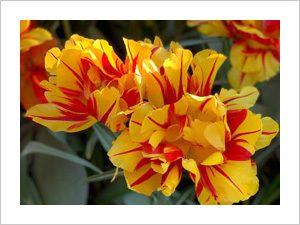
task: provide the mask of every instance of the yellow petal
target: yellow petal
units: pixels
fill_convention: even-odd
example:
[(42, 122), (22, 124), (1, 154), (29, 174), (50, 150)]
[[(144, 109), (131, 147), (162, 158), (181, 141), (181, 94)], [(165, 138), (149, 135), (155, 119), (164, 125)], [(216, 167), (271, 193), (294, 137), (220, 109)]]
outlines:
[(174, 193), (174, 192), (180, 181), (182, 174), (182, 166), (180, 161), (176, 162), (174, 162), (169, 166), (169, 170), (163, 175), (162, 180), (162, 184), (159, 190), (161, 190), (164, 195), (168, 197), (169, 196)]
[(142, 130), (142, 125), (145, 118), (149, 113), (149, 112), (153, 110), (152, 106), (150, 104), (146, 103), (137, 107), (134, 111), (131, 117), (129, 124), (129, 131), (132, 138), (132, 140), (139, 142), (144, 142), (149, 139), (152, 133), (152, 130), (144, 132)]
[(193, 178), (194, 183), (197, 184), (199, 182), (200, 178), (200, 173), (196, 163), (193, 159), (183, 159), (182, 161), (182, 165), (184, 169), (193, 174), (194, 174), (195, 178), (194, 180)]
[(229, 83), (232, 87), (233, 88), (239, 91), (242, 87), (255, 85), (258, 80), (257, 76), (258, 76), (259, 73), (246, 73), (239, 70), (233, 67), (229, 70), (228, 75), (228, 79)]
[(45, 60), (45, 67), (47, 71), (48, 72), (53, 75), (56, 75), (57, 73), (57, 65), (61, 52), (59, 48), (56, 47), (51, 49), (46, 53)]
[(170, 102), (174, 102), (182, 97), (183, 94), (187, 87), (187, 77), (188, 69), (192, 60), (192, 53), (188, 50), (187, 50), (180, 48), (176, 48), (175, 53), (172, 53), (168, 59), (166, 59), (163, 65), (165, 69), (165, 73), (172, 90), (169, 91), (174, 91), (174, 93), (172, 96), (170, 92), (166, 94), (170, 96), (168, 98)]
[(52, 39), (52, 37), (51, 33), (46, 30), (42, 28), (35, 28), (27, 32), (23, 32), (25, 33), (21, 34), (20, 47), (21, 52), (24, 52), (28, 50), (32, 47), (37, 46), (47, 41)]
[(194, 26), (198, 25), (198, 31), (208, 36), (222, 36), (226, 37), (229, 36), (229, 33), (226, 26), (224, 21), (218, 20), (213, 20), (207, 21), (201, 20), (203, 21), (194, 22), (190, 22), (189, 25)]
[(89, 100), (91, 101), (94, 109), (96, 111), (97, 119), (102, 122), (106, 124), (109, 124), (110, 119), (116, 116), (117, 111), (119, 106), (118, 106), (120, 95), (119, 91), (116, 88), (112, 87), (106, 87), (101, 90), (101, 91), (97, 90), (92, 93)]
[(146, 95), (151, 105), (153, 105), (157, 107), (162, 107), (164, 104), (164, 100), (165, 96), (164, 91), (165, 93), (165, 82), (162, 76), (159, 74), (158, 69), (152, 60), (144, 60), (142, 70), (142, 75), (144, 83), (146, 90)]
[(50, 129), (55, 132), (61, 131), (70, 132), (75, 132), (87, 129), (97, 122), (95, 118), (91, 116), (86, 113), (81, 113), (68, 111), (63, 109), (56, 105), (51, 103), (44, 104), (38, 104), (31, 108), (27, 111), (26, 116), (32, 118), (33, 121), (38, 123), (49, 128)]
[(224, 151), (225, 149), (225, 127), (223, 121), (219, 121), (211, 124), (206, 127), (203, 133), (207, 141), (215, 148), (221, 151)]
[(28, 29), (30, 25), (31, 21), (29, 20), (20, 20), (20, 33), (22, 33)]
[[(246, 116), (243, 121), (242, 119), (240, 122), (237, 128), (233, 131), (232, 136), (232, 140), (241, 139), (248, 142), (247, 143), (254, 146), (256, 142), (261, 135), (262, 129), (262, 123), (259, 115), (254, 115), (251, 111), (247, 110), (246, 112)], [(229, 123), (229, 127), (232, 128), (230, 124)]]
[(165, 137), (165, 132), (160, 130), (156, 131), (155, 131), (151, 136), (149, 140), (149, 144), (154, 148), (156, 148), (162, 141)]
[(140, 43), (133, 40), (128, 40), (130, 39), (123, 38), (124, 43), (126, 48), (127, 56), (129, 60), (130, 64), (130, 68), (131, 72), (135, 72), (136, 68), (138, 67), (139, 71), (141, 71), (141, 66), (144, 59), (149, 59), (151, 54), (151, 49), (147, 45), (143, 45)]
[(262, 131), (261, 135), (255, 144), (256, 151), (257, 150), (258, 150), (270, 145), (270, 144), (274, 137), (276, 137), (277, 133), (278, 133), (279, 129), (278, 123), (271, 118), (269, 117), (266, 117), (262, 118)]
[(255, 103), (259, 95), (257, 88), (249, 86), (250, 87), (244, 87), (239, 93), (236, 91), (232, 89), (228, 90), (222, 88), (219, 97), (222, 102), (226, 105), (227, 110), (234, 110), (247, 109), (252, 107)]
[(124, 172), (125, 179), (127, 183), (128, 188), (142, 194), (149, 196), (160, 187), (161, 179), (162, 175), (160, 173), (156, 173), (150, 166), (150, 164), (145, 165), (139, 169), (132, 172), (130, 172), (126, 170)]
[(80, 68), (81, 63), (80, 61), (81, 51), (77, 49), (63, 49), (61, 53), (60, 59), (57, 64), (57, 86), (67, 88), (73, 90), (82, 90), (82, 86), (84, 82), (84, 79), (82, 78), (81, 67)]
[(224, 162), (224, 158), (222, 153), (220, 152), (214, 152), (214, 153), (210, 155), (202, 162), (201, 161), (201, 165), (207, 166), (211, 166), (220, 164)]
[(197, 81), (194, 85), (194, 90), (191, 92), (199, 96), (206, 96), (210, 94), (217, 72), (225, 60), (226, 58), (225, 56), (216, 52), (212, 50), (207, 49), (199, 52), (195, 55), (192, 64), (193, 71), (192, 80)]
[(110, 160), (113, 164), (115, 166), (123, 169), (130, 172), (133, 172), (138, 164), (143, 158), (141, 151), (142, 151), (142, 146), (141, 144), (137, 142), (133, 142), (130, 137), (128, 130), (124, 130), (113, 143), (112, 147), (111, 148), (108, 153)]
[(258, 191), (258, 180), (256, 176), (256, 166), (252, 164), (250, 160), (246, 161), (228, 161), (221, 165), (204, 167), (200, 170), (202, 179), (205, 180), (206, 185), (202, 189), (198, 196), (199, 204), (231, 204), (246, 200), (253, 195)]

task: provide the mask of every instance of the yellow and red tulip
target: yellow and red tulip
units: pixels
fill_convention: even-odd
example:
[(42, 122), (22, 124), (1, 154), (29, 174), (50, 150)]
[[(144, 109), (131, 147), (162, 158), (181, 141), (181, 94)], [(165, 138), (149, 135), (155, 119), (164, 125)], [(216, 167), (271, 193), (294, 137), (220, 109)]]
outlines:
[(46, 30), (42, 28), (37, 27), (35, 28), (32, 22), (28, 20), (21, 20), (20, 23), (20, 89), (21, 103), (24, 108), (28, 109), (36, 104), (46, 102), (46, 98), (44, 96), (44, 89), (38, 84), (43, 80), (48, 79), (48, 75), (45, 69), (44, 64), (44, 59), (46, 52), (56, 44), (51, 34)]
[(234, 21), (230, 20), (222, 21), (213, 21), (188, 21), (188, 26), (198, 26), (198, 30), (204, 34), (210, 36), (223, 36), (232, 38), (234, 43), (230, 52), (230, 59), (232, 67), (228, 73), (228, 78), (229, 82), (233, 88), (239, 90), (245, 86), (254, 85), (259, 82), (268, 80), (276, 75), (279, 71), (280, 53), (280, 40), (279, 36), (280, 26), (280, 21), (276, 20), (244, 20)]
[(28, 110), (27, 115), (37, 122), (55, 131), (61, 131), (74, 132), (86, 129), (99, 121), (109, 126), (112, 130), (116, 131), (124, 129), (127, 118), (123, 112), (140, 102), (139, 83), (135, 71), (137, 67), (137, 63), (143, 55), (147, 55), (148, 51), (139, 44), (131, 40), (124, 39), (125, 44), (128, 52), (127, 58), (125, 63), (116, 55), (112, 47), (104, 40), (93, 40), (84, 38), (78, 35), (74, 35), (66, 42), (64, 50), (53, 48), (49, 50), (45, 58), (45, 66), (48, 72), (52, 75), (48, 81), (44, 81), (40, 84), (46, 89), (45, 95), (48, 103), (37, 105)]
[(257, 150), (268, 146), (278, 131), (278, 124), (269, 117), (262, 118), (249, 110), (255, 103), (258, 97), (258, 90), (253, 87), (245, 87), (239, 91), (222, 89), (219, 94), (212, 95), (211, 91), (217, 72), (226, 57), (212, 50), (205, 50), (193, 55), (190, 51), (182, 48), (179, 44), (172, 42), (168, 52), (157, 37), (153, 43), (148, 40), (141, 42), (124, 39), (127, 55), (125, 64), (117, 55), (105, 40), (93, 40), (73, 35), (62, 50), (55, 48), (48, 51), (45, 60), (45, 66), (50, 75), (49, 80), (42, 81), (40, 85), (44, 88), (47, 103), (37, 105), (28, 110), (27, 115), (37, 122), (55, 131), (75, 132), (86, 129), (99, 121), (107, 125), (114, 131), (122, 131), (107, 154), (116, 167), (123, 169), (128, 188), (148, 196), (155, 191), (160, 191), (168, 197), (174, 192), (181, 179), (183, 168), (187, 171), (195, 185), (197, 198), (201, 204), (230, 204), (245, 200), (256, 193), (258, 189), (258, 180), (256, 176), (256, 167), (251, 157)]

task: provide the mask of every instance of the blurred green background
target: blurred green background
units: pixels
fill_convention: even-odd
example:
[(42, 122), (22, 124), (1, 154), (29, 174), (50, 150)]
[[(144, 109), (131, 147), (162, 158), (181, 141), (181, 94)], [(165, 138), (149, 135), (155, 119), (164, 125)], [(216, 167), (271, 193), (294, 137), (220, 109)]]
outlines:
[[(100, 144), (98, 130), (91, 128), (85, 131), (70, 134), (61, 132), (55, 133), (24, 118), (25, 110), (21, 107), (20, 111), (21, 141), (20, 204), (145, 204), (199, 204), (195, 196), (194, 185), (187, 174), (183, 174), (182, 179), (175, 193), (169, 198), (164, 197), (161, 193), (156, 192), (150, 197), (140, 195), (128, 189), (123, 176), (119, 175), (114, 182), (109, 182), (114, 174), (114, 167), (110, 162), (106, 154), (108, 142)], [(47, 29), (57, 38), (59, 48), (63, 47), (64, 43), (71, 35), (76, 33), (85, 37), (95, 39), (106, 39), (113, 47), (120, 58), (125, 59), (125, 48), (121, 37), (137, 40), (142, 40), (147, 37), (153, 40), (155, 36), (159, 36), (167, 48), (170, 41), (177, 41), (184, 47), (190, 49), (194, 54), (202, 49), (211, 48), (228, 56), (232, 40), (224, 38), (210, 38), (202, 36), (196, 29), (187, 27), (185, 21), (147, 21), (137, 20), (135, 21), (36, 21), (37, 25)], [(280, 204), (280, 139), (278, 134), (270, 146), (257, 152), (254, 157), (257, 164), (260, 183), (260, 188), (257, 194), (246, 201), (238, 204)], [(273, 117), (279, 124), (280, 114), (280, 75), (264, 83), (260, 83), (256, 86), (260, 91), (259, 101), (251, 110), (262, 115)], [(230, 67), (230, 63), (227, 59), (218, 73), (213, 89), (213, 93), (218, 92), (221, 87), (229, 88), (226, 77), (227, 72)], [(105, 172), (99, 177), (99, 169)]]

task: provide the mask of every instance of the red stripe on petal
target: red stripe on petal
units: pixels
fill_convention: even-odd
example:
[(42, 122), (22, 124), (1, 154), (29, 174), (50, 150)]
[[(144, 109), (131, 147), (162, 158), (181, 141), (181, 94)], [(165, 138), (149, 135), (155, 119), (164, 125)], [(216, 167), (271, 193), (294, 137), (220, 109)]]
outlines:
[(106, 123), (109, 116), (111, 112), (116, 104), (116, 101), (114, 101), (114, 102), (109, 108), (103, 116), (102, 115), (101, 122)]
[(242, 194), (244, 194), (242, 191), (232, 180), (222, 169), (217, 166), (214, 166), (214, 169), (222, 175), (227, 179), (228, 179), (233, 186)]
[(209, 190), (216, 201), (218, 197), (216, 191), (209, 178), (206, 170), (206, 167), (200, 165), (198, 166), (201, 176), (201, 182), (204, 187), (208, 189), (208, 192)]
[[(233, 142), (226, 143), (226, 150), (224, 153), (225, 157), (230, 160), (234, 160), (241, 161), (249, 160), (251, 158), (252, 154), (245, 148), (239, 145), (238, 145), (236, 141), (231, 141)], [(240, 142), (246, 142), (244, 140)]]
[(227, 119), (228, 125), (231, 131), (233, 134), (240, 125), (246, 118), (247, 114), (247, 110), (243, 109), (245, 110), (232, 110), (227, 112)]
[(276, 131), (274, 132), (262, 132), (262, 135), (270, 135), (278, 133)]
[(163, 96), (165, 102), (166, 97), (164, 92), (164, 88), (162, 83), (161, 82), (156, 76), (152, 74), (152, 75), (156, 81), (159, 85), (161, 92)]
[(132, 89), (127, 90), (123, 92), (122, 98), (124, 99), (128, 106), (129, 107), (136, 105), (139, 101), (140, 100), (140, 96), (139, 92), (136, 88), (132, 88)]
[(167, 129), (167, 124), (161, 124), (153, 119), (154, 118), (148, 117), (149, 120), (156, 125), (162, 128), (163, 129)]
[(253, 131), (246, 132), (240, 133), (239, 133), (232, 137), (232, 139), (236, 139), (236, 138), (244, 135), (253, 134), (261, 131), (261, 129)]
[(143, 124), (137, 121), (131, 120), (131, 122), (139, 126), (143, 126), (141, 125)]
[(226, 106), (227, 104), (227, 103), (237, 99), (244, 98), (249, 96), (257, 92), (252, 92), (250, 93), (249, 93), (245, 95), (234, 97), (223, 102)]
[(215, 69), (216, 63), (218, 59), (218, 56), (215, 61), (208, 77), (205, 84), (204, 89), (203, 95), (205, 96), (210, 95), (211, 89), (211, 78)]
[(134, 182), (131, 184), (129, 185), (132, 187), (140, 184), (151, 178), (152, 176), (156, 174), (156, 173), (153, 169), (149, 169), (149, 170)]
[(199, 111), (203, 111), (203, 110), (205, 106), (210, 100), (210, 98), (209, 98), (205, 99), (205, 100), (199, 108)]
[(145, 165), (150, 162), (150, 159), (148, 158), (144, 158), (142, 159), (141, 159), (137, 165), (136, 164), (135, 170), (137, 170), (141, 168)]
[(126, 154), (138, 151), (142, 151), (142, 149), (140, 145), (139, 147), (128, 150), (124, 152), (118, 153), (110, 156), (112, 157)]
[(72, 73), (77, 79), (80, 83), (76, 83), (80, 85), (78, 86), (81, 87), (84, 82), (81, 76), (67, 64), (62, 60), (61, 61)]

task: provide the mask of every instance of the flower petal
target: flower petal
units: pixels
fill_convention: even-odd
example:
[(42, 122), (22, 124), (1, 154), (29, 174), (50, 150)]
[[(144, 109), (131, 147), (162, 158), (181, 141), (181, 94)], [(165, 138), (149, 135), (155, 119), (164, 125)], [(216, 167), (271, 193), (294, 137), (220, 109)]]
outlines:
[(191, 94), (192, 93), (199, 96), (205, 96), (210, 95), (211, 90), (218, 70), (225, 60), (226, 58), (225, 56), (216, 52), (212, 50), (205, 50), (198, 52), (194, 57), (192, 63), (193, 74), (190, 82), (194, 82), (193, 86), (195, 90), (191, 90)]
[(187, 79), (188, 69), (192, 60), (192, 53), (188, 50), (187, 50), (180, 48), (176, 48), (174, 52), (175, 53), (172, 53), (168, 59), (166, 59), (163, 65), (165, 70), (165, 72), (167, 79), (170, 92), (167, 89), (167, 94), (166, 98), (168, 99), (168, 103), (172, 103), (176, 101), (181, 98), (183, 94), (187, 87)]
[(30, 49), (30, 48), (41, 44), (52, 39), (52, 36), (50, 32), (49, 33), (46, 29), (40, 28), (35, 28), (27, 32), (24, 32), (21, 34), (20, 47), (21, 52), (24, 52)]
[(233, 89), (227, 90), (222, 88), (219, 97), (222, 102), (226, 105), (227, 110), (232, 110), (247, 109), (252, 107), (255, 103), (259, 95), (257, 88), (248, 86), (250, 87), (245, 87), (238, 93), (234, 90)]
[(246, 161), (228, 161), (223, 164), (215, 166), (200, 166), (199, 168), (201, 176), (201, 179), (197, 185), (197, 190), (199, 190), (197, 194), (198, 199), (201, 204), (230, 204), (235, 203), (246, 200), (253, 195), (258, 191), (258, 180), (256, 176), (256, 166), (252, 164), (250, 160)]
[(118, 106), (120, 95), (119, 91), (116, 88), (112, 87), (106, 87), (101, 90), (102, 91), (98, 90), (94, 91), (91, 95), (89, 99), (90, 105), (92, 109), (95, 113), (98, 120), (106, 124), (109, 124), (110, 119), (116, 115), (119, 105)]
[(62, 131), (71, 132), (75, 132), (87, 129), (97, 122), (95, 118), (86, 113), (79, 113), (65, 110), (57, 105), (52, 103), (47, 103), (45, 104), (39, 104), (34, 106), (27, 111), (26, 116), (32, 118), (32, 120), (42, 125), (47, 127), (55, 132)]
[(159, 190), (161, 190), (164, 195), (168, 197), (169, 196), (174, 192), (179, 183), (181, 179), (182, 173), (182, 169), (181, 160), (178, 160), (178, 161), (171, 163), (169, 167), (167, 172), (162, 176), (161, 186)]
[(128, 188), (142, 194), (149, 196), (153, 193), (152, 192), (157, 190), (160, 186), (162, 176), (160, 173), (156, 173), (151, 167), (149, 163), (132, 172), (128, 172), (126, 169), (124, 172), (125, 180), (126, 180)]
[(46, 53), (45, 60), (45, 67), (47, 71), (48, 72), (53, 75), (56, 75), (57, 73), (57, 66), (58, 60), (61, 54), (61, 52), (59, 48), (56, 47), (51, 49)]
[(165, 90), (166, 86), (165, 81), (161, 75), (159, 74), (158, 69), (152, 60), (144, 60), (142, 70), (142, 75), (146, 91), (146, 96), (148, 99), (151, 105), (153, 105), (157, 107), (161, 107), (164, 105), (165, 99)]
[(137, 166), (143, 158), (142, 153), (142, 146), (140, 143), (132, 141), (128, 131), (124, 130), (113, 143), (113, 144), (111, 148), (108, 153), (110, 160), (113, 164), (115, 166), (124, 169), (125, 171), (134, 172)]
[(256, 151), (263, 148), (269, 145), (274, 137), (276, 137), (277, 133), (278, 133), (279, 129), (278, 123), (271, 118), (270, 117), (266, 117), (262, 118), (262, 131), (261, 135), (255, 144)]

